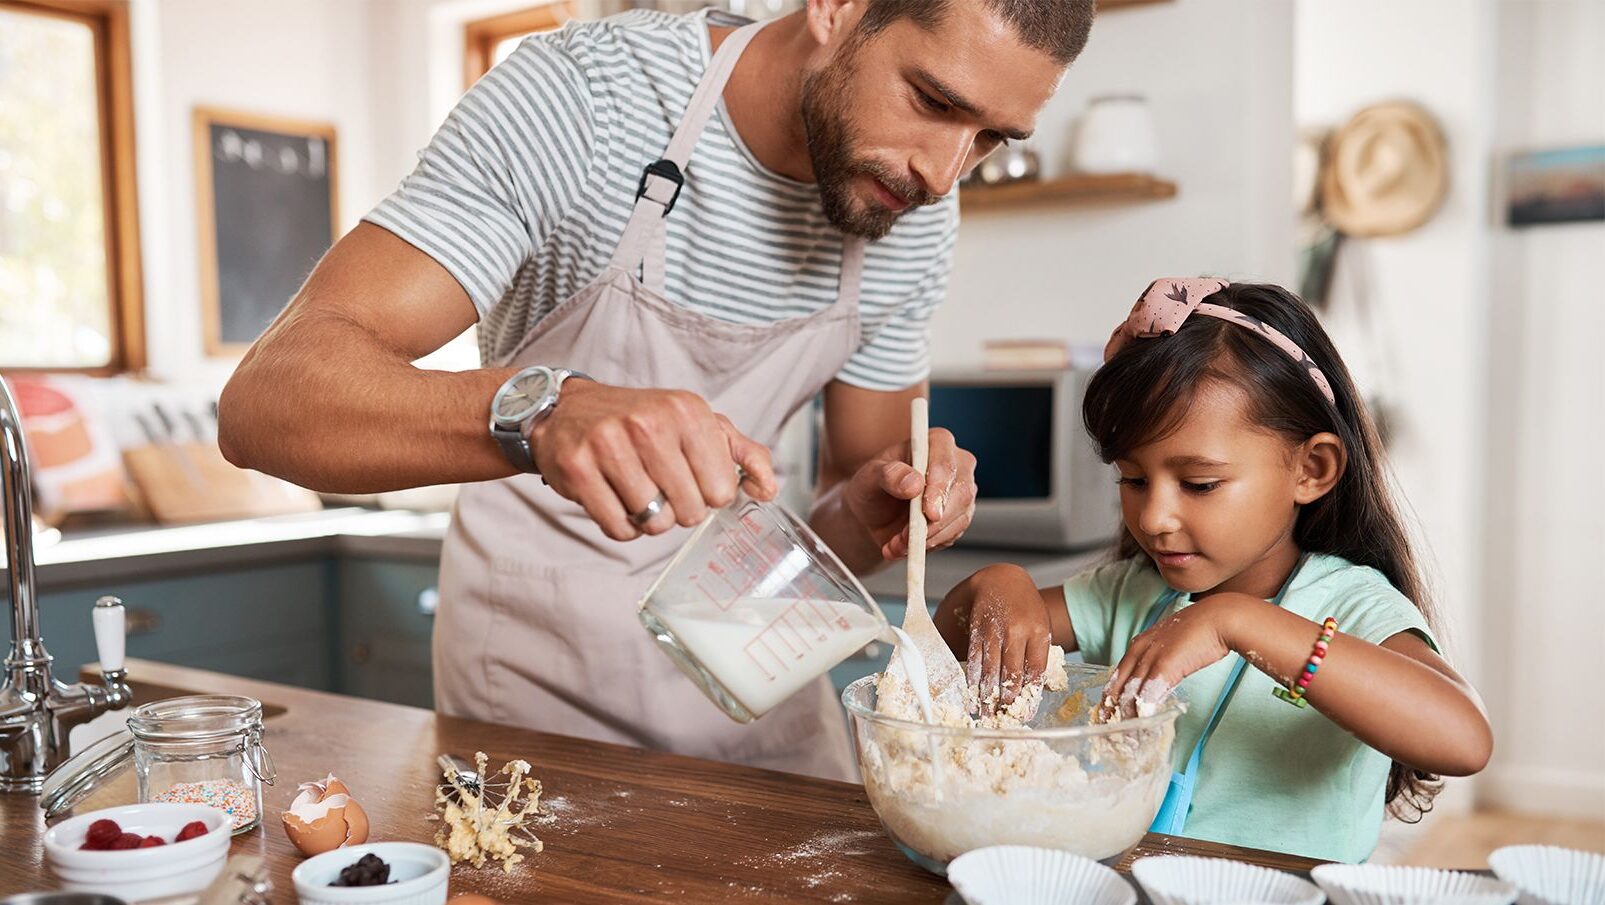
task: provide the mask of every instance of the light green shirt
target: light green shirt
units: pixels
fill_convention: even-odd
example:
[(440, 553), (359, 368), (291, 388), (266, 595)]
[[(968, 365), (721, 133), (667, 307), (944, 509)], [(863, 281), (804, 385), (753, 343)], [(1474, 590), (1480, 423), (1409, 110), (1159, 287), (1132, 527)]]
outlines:
[[(1251, 666), (1246, 670), (1202, 756), (1184, 836), (1341, 862), (1360, 862), (1369, 856), (1378, 839), (1390, 760), (1326, 718), (1313, 707), (1297, 708), (1273, 696), (1274, 680)], [(1338, 557), (1316, 554), (1309, 557), (1282, 601), (1283, 607), (1316, 623), (1333, 616), (1340, 632), (1374, 644), (1411, 630), (1437, 649), (1422, 613), (1377, 570), (1356, 565)], [(1063, 587), (1078, 646), (1089, 664), (1117, 663), (1156, 600), (1167, 590), (1161, 575), (1145, 557), (1098, 566), (1073, 577)], [(1238, 656), (1231, 655), (1183, 680), (1178, 691), (1189, 710), (1178, 719), (1173, 756), (1176, 771), (1184, 767)], [(1176, 607), (1190, 605), (1191, 596), (1183, 595)], [(1311, 647), (1318, 633), (1312, 626)]]

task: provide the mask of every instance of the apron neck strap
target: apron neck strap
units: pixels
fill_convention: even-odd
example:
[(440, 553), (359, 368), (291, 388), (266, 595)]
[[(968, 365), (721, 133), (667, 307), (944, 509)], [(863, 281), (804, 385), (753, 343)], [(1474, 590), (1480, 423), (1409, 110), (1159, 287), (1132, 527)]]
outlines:
[[(1236, 656), (1236, 661), (1220, 694), (1215, 702), (1209, 719), (1192, 751), (1182, 774), (1181, 784), (1190, 790), (1196, 776), (1206, 744), (1222, 719), (1226, 707), (1242, 679), (1247, 663), (1241, 656)], [(1167, 589), (1151, 608), (1143, 630), (1151, 627), (1180, 595), (1179, 591)], [(1285, 597), (1308, 558), (1306, 553), (1301, 554), (1293, 570), (1270, 603), (1274, 606), (1281, 606)], [(1184, 823), (1186, 814), (1184, 809), (1177, 817)], [(1174, 830), (1179, 832), (1182, 825), (1177, 825)]]
[(712, 114), (716, 110), (724, 89), (740, 57), (750, 42), (769, 21), (751, 22), (738, 28), (726, 37), (714, 54), (705, 73), (693, 93), (684, 115), (663, 155), (663, 159), (670, 162), (683, 171), (689, 161), (693, 149)]
[(640, 265), (652, 241), (652, 234), (672, 208), (684, 183), (684, 172), (693, 149), (718, 103), (724, 88), (740, 56), (755, 35), (768, 22), (760, 21), (740, 27), (726, 37), (717, 49), (697, 86), (662, 158), (646, 166), (641, 179), (633, 211), (610, 264), (633, 274)]
[(862, 237), (843, 234), (842, 262), (839, 278), (837, 307), (844, 309), (857, 309), (861, 290), (861, 278), (864, 265), (866, 242)]

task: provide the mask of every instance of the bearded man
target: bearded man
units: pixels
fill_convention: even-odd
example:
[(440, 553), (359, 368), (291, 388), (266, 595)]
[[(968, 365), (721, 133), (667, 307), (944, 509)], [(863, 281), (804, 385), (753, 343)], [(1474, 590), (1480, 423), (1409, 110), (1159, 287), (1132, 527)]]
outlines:
[[(763, 24), (708, 11), (682, 17), (642, 10), (531, 37), (464, 95), (399, 188), (335, 245), (234, 374), (220, 402), (220, 442), (230, 460), (320, 490), (361, 492), (463, 482), (443, 551), (433, 657), (436, 707), (444, 713), (821, 776), (852, 775), (841, 710), (821, 678), (750, 726), (728, 720), (683, 677), (637, 622), (636, 603), (692, 526), (742, 493), (764, 501), (778, 492), (769, 449), (788, 416), (822, 393), (824, 425), (809, 524), (849, 567), (863, 573), (907, 554), (908, 500), (922, 498), (932, 549), (949, 545), (968, 527), (975, 499), (974, 460), (946, 431), (931, 431), (928, 472), (907, 465), (909, 401), (927, 390), (929, 317), (943, 298), (957, 231), (956, 183), (992, 150), (1026, 137), (1090, 30), (1093, 0), (810, 0), (803, 11)], [(410, 364), (476, 323), (483, 368), (459, 372), (424, 371)]]

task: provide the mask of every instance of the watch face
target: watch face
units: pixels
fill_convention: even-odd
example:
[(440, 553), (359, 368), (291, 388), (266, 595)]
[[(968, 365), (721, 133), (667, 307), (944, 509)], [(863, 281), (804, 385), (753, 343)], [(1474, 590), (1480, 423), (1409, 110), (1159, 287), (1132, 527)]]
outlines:
[(534, 412), (548, 394), (552, 382), (550, 372), (542, 370), (516, 376), (514, 381), (508, 386), (504, 387), (495, 400), (494, 413), (496, 420), (506, 423), (518, 422)]

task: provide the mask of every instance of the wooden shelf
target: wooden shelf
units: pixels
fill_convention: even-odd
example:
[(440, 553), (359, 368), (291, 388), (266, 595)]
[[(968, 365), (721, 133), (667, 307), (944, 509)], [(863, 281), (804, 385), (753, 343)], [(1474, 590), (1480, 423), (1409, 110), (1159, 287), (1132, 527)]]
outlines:
[(1123, 173), (1103, 175), (1071, 175), (1048, 180), (1033, 180), (993, 186), (965, 186), (959, 191), (962, 211), (994, 210), (1050, 203), (1073, 204), (1085, 202), (1113, 202), (1154, 200), (1175, 197), (1178, 187), (1172, 182), (1143, 173)]

